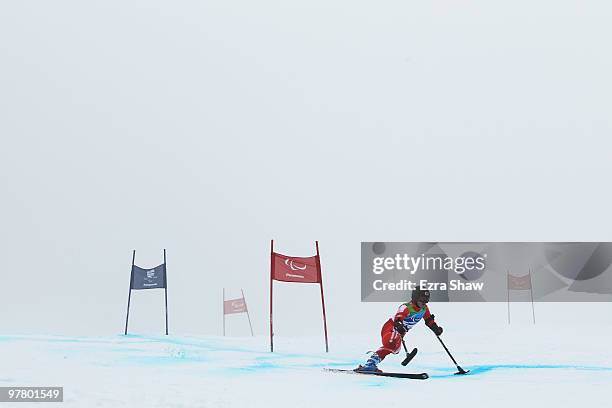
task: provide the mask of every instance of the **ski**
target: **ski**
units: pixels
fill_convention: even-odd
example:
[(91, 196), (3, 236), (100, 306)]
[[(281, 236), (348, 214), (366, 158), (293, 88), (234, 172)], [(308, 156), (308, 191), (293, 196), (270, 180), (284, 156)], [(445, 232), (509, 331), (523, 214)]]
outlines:
[(429, 378), (428, 373), (404, 373), (382, 372), (368, 372), (352, 370), (342, 369), (336, 369), (326, 368), (325, 370), (329, 372), (334, 372), (350, 374), (369, 375), (373, 376), (388, 377), (396, 378), (413, 379), (417, 379), (424, 380)]

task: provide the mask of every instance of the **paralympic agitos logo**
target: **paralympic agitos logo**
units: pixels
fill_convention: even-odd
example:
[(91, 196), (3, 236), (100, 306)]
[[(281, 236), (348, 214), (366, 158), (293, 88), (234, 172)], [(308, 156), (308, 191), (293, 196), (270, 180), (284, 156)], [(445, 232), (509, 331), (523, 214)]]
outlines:
[(284, 262), (287, 267), (293, 271), (298, 271), (305, 270), (307, 266), (303, 264), (297, 263), (299, 262), (292, 260), (294, 259), (286, 259)]
[[(307, 265), (303, 264), (292, 259), (288, 258), (284, 262), (288, 269), (292, 271), (305, 271), (307, 267)], [(306, 277), (303, 275), (287, 272), (286, 271), (285, 276), (289, 278), (296, 278), (303, 279)]]
[(231, 307), (234, 309), (239, 309), (244, 307), (244, 301), (242, 300), (235, 300), (231, 302)]
[(372, 266), (372, 272), (377, 275), (384, 273), (386, 271), (406, 271), (413, 275), (420, 270), (424, 271), (447, 270), (451, 270), (458, 274), (462, 274), (467, 271), (483, 271), (486, 267), (486, 254), (483, 255), (472, 253), (470, 255), (451, 257), (444, 255), (428, 255), (422, 254), (419, 256), (413, 256), (406, 254), (397, 254), (393, 257), (377, 257), (373, 259)]

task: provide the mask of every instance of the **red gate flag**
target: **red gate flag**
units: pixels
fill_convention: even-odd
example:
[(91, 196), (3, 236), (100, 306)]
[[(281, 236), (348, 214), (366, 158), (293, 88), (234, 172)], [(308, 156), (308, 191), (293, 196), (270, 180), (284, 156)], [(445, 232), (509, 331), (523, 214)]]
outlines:
[(274, 240), (271, 240), (271, 255), (270, 288), (270, 340), (271, 352), (273, 352), (273, 280), (278, 281), (296, 283), (315, 283), (319, 284), (320, 288), (322, 307), (326, 352), (329, 352), (325, 306), (318, 241), (315, 241), (316, 251), (316, 255), (311, 257), (292, 257), (274, 252)]
[(533, 288), (531, 276), (532, 274), (530, 269), (528, 274), (522, 276), (518, 276), (512, 275), (507, 270), (507, 294), (508, 316), (508, 323), (510, 323), (510, 290), (526, 290), (530, 291), (532, 310), (533, 323), (535, 324), (535, 314), (533, 296)]
[(531, 278), (530, 274), (522, 276), (515, 276), (508, 273), (508, 288), (511, 290), (528, 290), (532, 288), (531, 283)]
[(308, 257), (292, 257), (272, 252), (273, 261), (272, 262), (272, 279), (279, 281), (290, 282), (313, 283), (321, 283), (321, 278), (318, 260), (318, 256)]
[(246, 313), (248, 320), (251, 333), (252, 337), (254, 335), (253, 332), (250, 316), (247, 306), (244, 292), (241, 288), (242, 297), (240, 298), (225, 300), (225, 288), (223, 288), (223, 334), (225, 337), (225, 328), (226, 324), (225, 320), (225, 316), (229, 314), (233, 314)]
[(236, 299), (226, 300), (224, 302), (224, 314), (228, 314), (245, 313), (247, 312), (247, 309), (246, 304), (243, 298), (238, 298), (240, 299)]

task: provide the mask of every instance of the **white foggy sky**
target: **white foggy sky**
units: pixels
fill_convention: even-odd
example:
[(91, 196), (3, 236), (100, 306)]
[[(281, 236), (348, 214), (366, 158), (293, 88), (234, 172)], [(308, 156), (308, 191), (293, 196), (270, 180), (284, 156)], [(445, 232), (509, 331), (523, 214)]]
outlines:
[[(2, 257), (0, 322), (2, 332), (65, 333), (120, 333), (123, 329), (132, 248), (137, 250), (137, 264), (145, 267), (160, 264), (164, 246), (168, 251), (170, 327), (172, 332), (220, 334), (221, 288), (245, 289), (256, 332), (267, 331), (269, 240), (275, 237), (279, 252), (306, 256), (314, 253), (314, 238), (320, 241), (330, 331), (351, 331), (371, 320), (376, 328), (395, 305), (359, 304), (360, 241), (539, 240), (610, 240), (610, 212), (612, 61), (610, 49), (612, 6), (606, 1), (398, 1), (376, 2), (354, 1), (27, 1), (6, 0), (0, 4), (0, 252)], [(317, 287), (277, 285), (277, 334), (319, 334), (321, 323)], [(131, 326), (134, 332), (162, 333), (162, 291), (134, 293)]]

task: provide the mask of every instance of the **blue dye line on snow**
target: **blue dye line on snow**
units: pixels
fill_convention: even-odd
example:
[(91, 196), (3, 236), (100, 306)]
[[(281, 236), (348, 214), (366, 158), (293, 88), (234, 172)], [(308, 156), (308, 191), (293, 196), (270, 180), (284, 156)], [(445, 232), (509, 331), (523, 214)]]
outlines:
[[(543, 369), (552, 370), (558, 369), (586, 371), (595, 371), (612, 372), (612, 367), (576, 365), (568, 365), (558, 364), (554, 365), (550, 364), (502, 364), (498, 365), (485, 365), (469, 367), (470, 366), (462, 366), (466, 370), (471, 370), (466, 376), (480, 375), (485, 374), (499, 370), (539, 370)], [(430, 374), (430, 378), (444, 378), (459, 377), (453, 373), (455, 373), (457, 369), (448, 369), (449, 374)]]
[[(76, 343), (82, 346), (95, 346), (104, 345), (110, 347), (105, 351), (119, 359), (108, 363), (116, 364), (122, 361), (129, 364), (160, 365), (192, 363), (202, 363), (210, 360), (209, 352), (234, 352), (250, 354), (251, 363), (241, 367), (219, 368), (214, 370), (248, 373), (298, 369), (311, 369), (356, 367), (361, 361), (330, 358), (326, 356), (291, 353), (271, 353), (261, 350), (254, 350), (239, 346), (226, 347), (220, 339), (176, 338), (163, 336), (148, 336), (133, 334), (125, 336), (121, 335), (109, 339), (90, 337), (35, 336), (21, 335), (0, 335), (0, 341), (27, 341), (57, 343)], [(470, 372), (467, 377), (482, 375), (505, 370), (566, 370), (612, 372), (612, 367), (562, 364), (498, 364), (496, 365), (486, 365), (464, 366)], [(456, 378), (455, 369), (427, 366), (411, 366), (414, 372), (430, 372), (430, 379)], [(153, 350), (141, 349), (137, 345), (150, 343), (166, 344), (170, 346), (184, 346), (174, 350)], [(88, 351), (88, 347), (78, 349), (54, 350), (70, 355), (79, 354)], [(386, 383), (388, 379), (381, 380), (370, 383), (371, 386), (379, 386)], [(321, 358), (321, 362), (309, 362), (303, 360), (311, 360)], [(282, 361), (286, 359), (294, 359), (298, 361)], [(183, 349), (192, 346), (195, 350)], [(126, 343), (117, 340), (127, 339)], [(395, 371), (389, 367), (388, 371)]]

